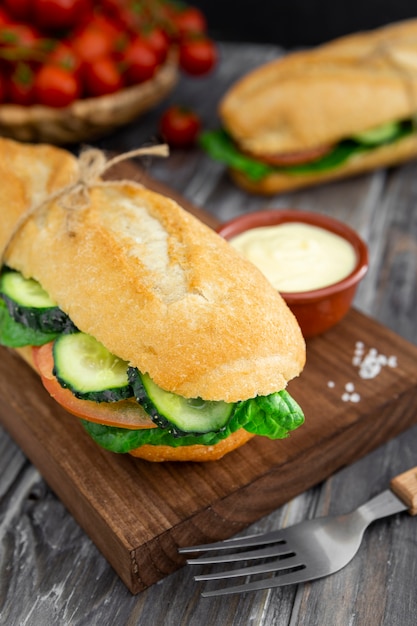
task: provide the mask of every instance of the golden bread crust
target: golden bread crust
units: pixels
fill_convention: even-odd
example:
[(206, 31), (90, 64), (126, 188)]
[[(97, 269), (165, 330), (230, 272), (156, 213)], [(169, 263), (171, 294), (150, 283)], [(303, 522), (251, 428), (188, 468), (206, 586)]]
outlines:
[[(305, 346), (298, 324), (282, 298), (254, 266), (241, 258), (229, 244), (172, 200), (132, 183), (124, 182), (99, 185), (89, 190), (89, 205), (75, 212), (67, 210), (72, 198), (62, 198), (46, 205), (22, 227), (7, 251), (6, 262), (26, 276), (35, 278), (81, 330), (94, 336), (111, 351), (149, 375), (163, 388), (185, 396), (232, 402), (280, 390), (304, 368)], [(1, 238), (7, 239), (11, 219), (0, 223)], [(9, 210), (6, 201), (3, 210), (6, 215)], [(74, 174), (69, 163), (69, 179)]]
[(237, 170), (231, 170), (231, 175), (234, 181), (242, 188), (251, 193), (265, 195), (272, 195), (336, 180), (360, 174), (378, 168), (399, 164), (407, 161), (417, 156), (417, 134), (414, 134), (395, 143), (382, 146), (366, 153), (357, 154), (349, 159), (340, 167), (323, 172), (319, 172), (308, 174), (287, 174), (280, 172), (273, 173), (258, 181), (253, 181)]
[(75, 180), (78, 170), (76, 158), (67, 151), (45, 144), (32, 145), (19, 143), (13, 140), (0, 138), (0, 176), (2, 191), (2, 214), (0, 230), (0, 250), (3, 250), (8, 240), (9, 234), (22, 213), (29, 207), (38, 203), (41, 199)]
[(311, 50), (292, 53), (261, 66), (248, 74), (231, 87), (220, 103), (219, 113), (224, 125), (243, 150), (258, 154), (271, 154), (303, 150), (335, 143), (342, 139), (390, 121), (405, 119), (414, 115), (417, 108), (417, 19), (412, 19), (367, 32), (353, 34), (333, 41)]
[(133, 456), (152, 462), (181, 461), (199, 462), (214, 461), (218, 460), (233, 450), (237, 449), (249, 441), (255, 435), (243, 429), (240, 429), (225, 439), (212, 446), (198, 445), (175, 447), (160, 445), (161, 446), (144, 445), (129, 452)]

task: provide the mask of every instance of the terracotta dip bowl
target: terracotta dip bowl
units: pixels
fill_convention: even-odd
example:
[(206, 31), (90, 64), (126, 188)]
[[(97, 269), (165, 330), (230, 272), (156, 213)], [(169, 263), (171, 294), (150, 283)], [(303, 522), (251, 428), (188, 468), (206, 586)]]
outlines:
[[(365, 243), (355, 231), (344, 223), (330, 217), (318, 213), (301, 211), (294, 209), (273, 209), (244, 214), (220, 226), (217, 231), (221, 236), (230, 241), (246, 231), (254, 231), (250, 234), (257, 237), (263, 227), (270, 227), (290, 223), (313, 226), (330, 232), (344, 239), (350, 246), (342, 243), (342, 247), (350, 248), (351, 260), (346, 275), (324, 286), (290, 291), (279, 289), (280, 293), (296, 317), (305, 338), (321, 334), (339, 322), (346, 314), (350, 308), (359, 283), (366, 274), (368, 266), (368, 249)], [(314, 277), (315, 273), (314, 259), (306, 264), (305, 273)], [(285, 263), (285, 250), (292, 245), (286, 242), (279, 254), (281, 268)], [(328, 260), (329, 267), (337, 263), (330, 252)], [(247, 256), (245, 252), (241, 250), (242, 255)], [(271, 258), (272, 264), (275, 259)]]

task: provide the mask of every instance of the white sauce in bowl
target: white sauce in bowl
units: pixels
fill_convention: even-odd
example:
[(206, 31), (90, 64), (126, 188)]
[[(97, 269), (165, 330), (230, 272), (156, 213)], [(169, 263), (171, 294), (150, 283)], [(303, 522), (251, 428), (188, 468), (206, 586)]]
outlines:
[(277, 225), (253, 228), (230, 239), (231, 245), (261, 270), (275, 288), (283, 292), (302, 292), (318, 289), (337, 282), (350, 274), (356, 266), (357, 256), (352, 244), (339, 235), (319, 227), (300, 222), (289, 222)]

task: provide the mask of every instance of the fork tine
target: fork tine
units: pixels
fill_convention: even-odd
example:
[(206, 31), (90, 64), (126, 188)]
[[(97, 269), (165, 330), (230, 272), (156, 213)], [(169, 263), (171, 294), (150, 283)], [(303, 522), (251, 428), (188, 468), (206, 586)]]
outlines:
[(317, 578), (317, 576), (311, 573), (307, 567), (296, 571), (274, 577), (268, 577), (260, 580), (210, 591), (204, 591), (200, 594), (204, 597), (211, 597), (228, 595), (281, 587), (292, 584), (296, 584), (306, 582)]
[(214, 573), (197, 575), (193, 578), (197, 581), (202, 581), (215, 580), (266, 573), (275, 572), (302, 566), (306, 567), (303, 561), (297, 554), (284, 559), (278, 559), (271, 562), (240, 568)]
[(193, 559), (188, 559), (187, 563), (191, 565), (197, 565), (210, 564), (225, 563), (271, 557), (276, 556), (283, 556), (293, 554), (294, 550), (288, 547), (286, 543), (282, 542), (274, 545), (269, 545), (263, 548), (257, 550), (253, 550), (237, 553), (234, 552), (230, 554), (198, 557)]
[(178, 549), (179, 553), (204, 552), (215, 550), (223, 550), (233, 548), (249, 547), (283, 541), (285, 541), (285, 529), (282, 530), (272, 531), (268, 533), (255, 534), (242, 537), (232, 538), (212, 543), (182, 547)]

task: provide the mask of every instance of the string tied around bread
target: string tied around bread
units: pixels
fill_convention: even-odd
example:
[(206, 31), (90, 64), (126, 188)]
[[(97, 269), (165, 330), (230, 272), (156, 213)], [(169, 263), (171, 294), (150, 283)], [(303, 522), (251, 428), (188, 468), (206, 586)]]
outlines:
[[(39, 202), (29, 207), (20, 217), (13, 229), (1, 253), (2, 264), (9, 248), (15, 237), (30, 218), (42, 210), (46, 206), (57, 200), (67, 213), (67, 227), (70, 233), (69, 226), (72, 213), (86, 208), (90, 203), (89, 190), (93, 187), (115, 184), (115, 181), (106, 181), (101, 178), (107, 171), (119, 163), (136, 157), (149, 156), (165, 157), (169, 155), (169, 150), (167, 144), (157, 144), (157, 145), (142, 147), (120, 154), (108, 159), (103, 151), (95, 148), (88, 148), (82, 151), (77, 159), (78, 167), (78, 174), (76, 180), (46, 196)], [(127, 182), (131, 184), (138, 184), (131, 180), (127, 181), (121, 180), (116, 181), (120, 184)]]

